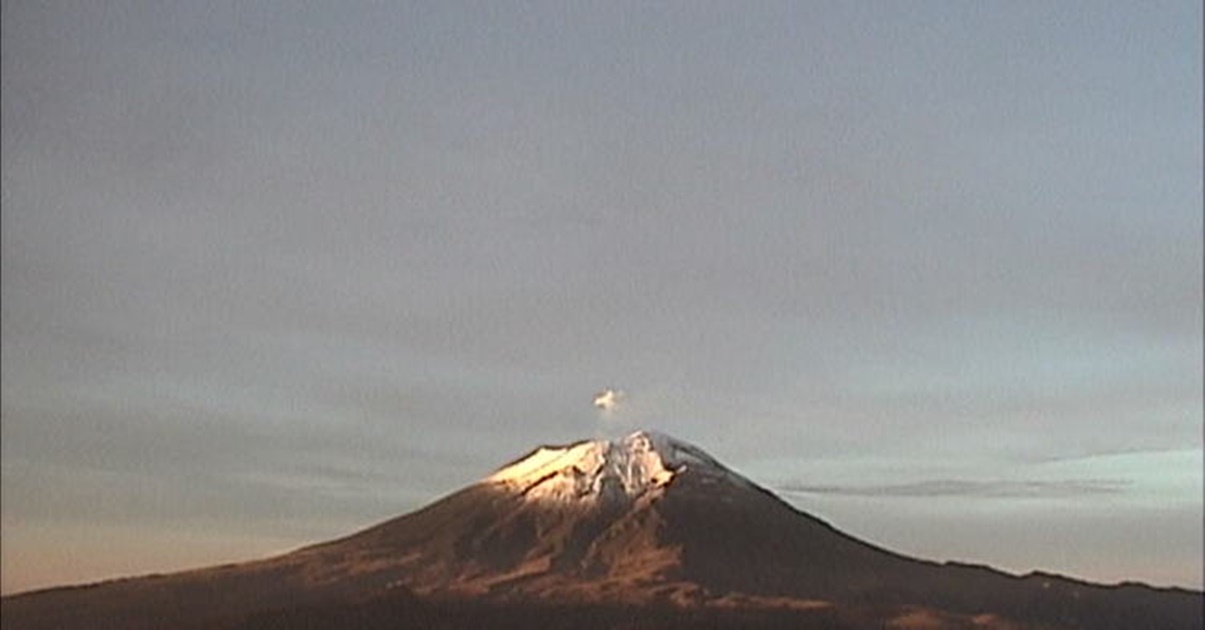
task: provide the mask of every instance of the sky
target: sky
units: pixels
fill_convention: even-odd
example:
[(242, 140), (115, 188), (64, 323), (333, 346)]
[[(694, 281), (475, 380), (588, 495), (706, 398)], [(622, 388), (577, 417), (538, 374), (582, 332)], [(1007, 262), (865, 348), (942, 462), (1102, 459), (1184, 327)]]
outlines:
[[(694, 444), (790, 502), (852, 534), (907, 554), (1100, 580), (1202, 587), (1202, 8), (1200, 2), (125, 2), (12, 2), (2, 2), (2, 484), (0, 588), (6, 592), (263, 557), (362, 529), (466, 486), (535, 447), (655, 428)], [(607, 386), (625, 392), (615, 410), (595, 409), (592, 396)]]

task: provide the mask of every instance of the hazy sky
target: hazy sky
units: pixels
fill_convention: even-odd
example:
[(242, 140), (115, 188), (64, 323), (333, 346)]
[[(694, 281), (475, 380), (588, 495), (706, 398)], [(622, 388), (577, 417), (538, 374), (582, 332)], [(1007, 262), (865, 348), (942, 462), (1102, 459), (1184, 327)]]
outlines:
[[(3, 2), (3, 431), (2, 588), (6, 591), (259, 557), (350, 532), (412, 509), (480, 478), (535, 446), (654, 427), (689, 441), (839, 528), (905, 553), (1107, 580), (1202, 586), (1202, 9), (1199, 2), (1092, 2), (416, 2)], [(626, 391), (623, 407), (604, 414), (589, 404), (608, 385)]]

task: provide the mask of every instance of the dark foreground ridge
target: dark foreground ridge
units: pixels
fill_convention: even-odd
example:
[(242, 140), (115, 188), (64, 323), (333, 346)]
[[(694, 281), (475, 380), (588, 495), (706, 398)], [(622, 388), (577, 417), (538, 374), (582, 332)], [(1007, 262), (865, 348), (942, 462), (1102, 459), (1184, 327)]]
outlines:
[(1105, 586), (1042, 573), (1014, 576), (985, 567), (952, 563), (940, 564), (902, 556), (858, 540), (791, 506), (693, 446), (657, 433), (641, 432), (613, 442), (600, 441), (541, 448), (480, 481), (426, 507), (346, 537), (269, 559), (184, 572), (33, 592), (4, 598), (0, 612), (5, 630), (52, 628), (493, 628), (572, 627), (576, 629), (661, 628), (883, 628), (1202, 629), (1202, 592), (1129, 584)]

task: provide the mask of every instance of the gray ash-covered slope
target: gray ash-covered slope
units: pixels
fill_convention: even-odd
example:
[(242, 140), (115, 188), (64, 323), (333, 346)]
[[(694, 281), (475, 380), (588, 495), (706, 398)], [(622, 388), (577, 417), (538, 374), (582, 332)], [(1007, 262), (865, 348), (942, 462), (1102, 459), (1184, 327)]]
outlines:
[(924, 627), (1201, 628), (1202, 593), (1137, 585), (1101, 586), (1044, 574), (1012, 576), (983, 567), (935, 563), (904, 557), (855, 539), (794, 508), (692, 446), (659, 433), (639, 432), (617, 441), (593, 441), (539, 449), (481, 481), (419, 510), (347, 537), (266, 560), (189, 572), (37, 592), (4, 599), (4, 628), (199, 627), (387, 627), (398, 623), (429, 627), (518, 627), (538, 619), (583, 627), (665, 627), (695, 623), (805, 627), (880, 627), (887, 623), (914, 623)]

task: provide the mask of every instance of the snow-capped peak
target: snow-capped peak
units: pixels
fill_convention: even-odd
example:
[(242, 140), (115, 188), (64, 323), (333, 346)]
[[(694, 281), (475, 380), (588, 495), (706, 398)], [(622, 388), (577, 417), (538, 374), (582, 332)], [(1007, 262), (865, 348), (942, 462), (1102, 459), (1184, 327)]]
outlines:
[(495, 472), (484, 481), (499, 485), (532, 500), (564, 502), (595, 502), (599, 500), (630, 500), (652, 493), (658, 493), (687, 468), (712, 476), (740, 478), (700, 449), (664, 434), (647, 431), (640, 431), (620, 439), (588, 441), (557, 447), (544, 446), (522, 459)]

